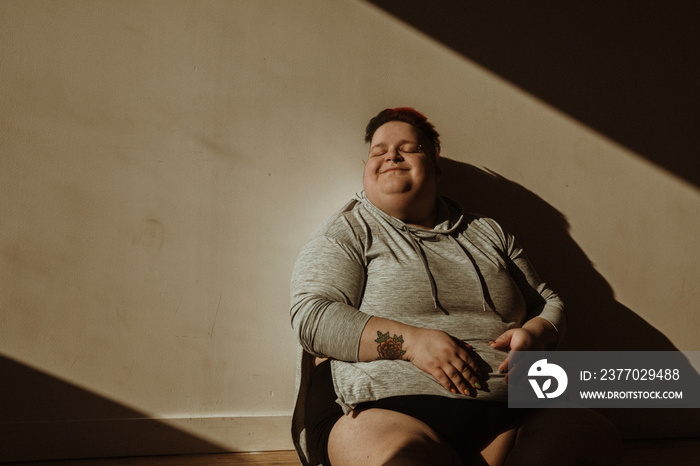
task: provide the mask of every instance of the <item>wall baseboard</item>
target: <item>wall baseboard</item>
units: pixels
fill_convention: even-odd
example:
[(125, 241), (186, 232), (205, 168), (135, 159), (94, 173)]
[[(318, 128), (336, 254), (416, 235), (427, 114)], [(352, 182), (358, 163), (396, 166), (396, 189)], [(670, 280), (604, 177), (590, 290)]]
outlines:
[(33, 461), (60, 459), (188, 454), (255, 451), (290, 450), (294, 448), (291, 438), (291, 416), (251, 416), (247, 417), (205, 417), (156, 419), (150, 418), (77, 420), (62, 421), (0, 422), (0, 462)]

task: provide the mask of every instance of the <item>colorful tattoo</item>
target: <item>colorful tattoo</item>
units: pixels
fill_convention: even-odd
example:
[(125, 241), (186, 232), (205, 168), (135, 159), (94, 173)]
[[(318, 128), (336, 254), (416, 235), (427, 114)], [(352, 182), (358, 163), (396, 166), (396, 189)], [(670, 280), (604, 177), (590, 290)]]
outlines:
[(395, 334), (391, 338), (389, 332), (383, 334), (379, 331), (377, 331), (378, 338), (374, 341), (379, 343), (377, 350), (379, 355), (379, 359), (399, 359), (407, 352), (402, 350), (402, 345), (404, 341), (402, 335), (398, 336)]

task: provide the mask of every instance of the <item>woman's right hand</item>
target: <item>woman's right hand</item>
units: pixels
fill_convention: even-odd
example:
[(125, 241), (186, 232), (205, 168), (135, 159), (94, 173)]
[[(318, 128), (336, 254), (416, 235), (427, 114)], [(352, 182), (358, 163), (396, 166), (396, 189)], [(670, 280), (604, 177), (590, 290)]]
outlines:
[(471, 346), (451, 336), (444, 331), (421, 328), (374, 316), (369, 319), (364, 329), (358, 353), (358, 361), (372, 361), (378, 359), (402, 359), (410, 362), (433, 377), (446, 389), (454, 393), (476, 396), (476, 389), (481, 389), (478, 366), (470, 354)]
[(453, 393), (459, 393), (470, 396), (476, 396), (475, 389), (482, 389), (479, 379), (479, 371), (477, 365), (470, 355), (471, 346), (457, 339), (442, 331), (413, 327), (406, 336), (404, 346), (405, 352), (403, 359), (408, 360), (420, 369), (434, 377), (442, 386)]

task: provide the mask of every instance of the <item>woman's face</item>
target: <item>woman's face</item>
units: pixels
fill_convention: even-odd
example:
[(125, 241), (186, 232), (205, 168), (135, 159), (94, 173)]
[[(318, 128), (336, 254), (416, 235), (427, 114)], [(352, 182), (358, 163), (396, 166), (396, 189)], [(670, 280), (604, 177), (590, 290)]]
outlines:
[(364, 189), (368, 199), (380, 208), (382, 203), (389, 200), (395, 195), (400, 195), (395, 198), (411, 202), (419, 200), (434, 202), (437, 191), (437, 183), (439, 175), (439, 168), (428, 151), (433, 148), (426, 148), (427, 144), (417, 129), (408, 123), (397, 121), (391, 121), (379, 127), (374, 134), (370, 144), (368, 159), (364, 169), (363, 181)]

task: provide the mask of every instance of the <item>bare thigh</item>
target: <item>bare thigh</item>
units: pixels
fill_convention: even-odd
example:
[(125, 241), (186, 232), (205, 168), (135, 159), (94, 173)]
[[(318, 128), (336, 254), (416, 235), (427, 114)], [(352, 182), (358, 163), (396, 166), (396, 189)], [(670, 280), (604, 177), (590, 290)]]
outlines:
[(333, 466), (362, 465), (436, 465), (457, 466), (461, 465), (454, 449), (426, 424), (408, 415), (393, 411), (375, 408), (347, 414), (337, 421), (331, 431), (328, 444), (329, 458)]
[(485, 463), (491, 466), (499, 466), (503, 464), (516, 442), (518, 429), (514, 428), (500, 434), (487, 446), (481, 451), (481, 455)]

